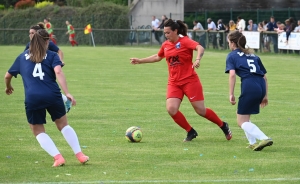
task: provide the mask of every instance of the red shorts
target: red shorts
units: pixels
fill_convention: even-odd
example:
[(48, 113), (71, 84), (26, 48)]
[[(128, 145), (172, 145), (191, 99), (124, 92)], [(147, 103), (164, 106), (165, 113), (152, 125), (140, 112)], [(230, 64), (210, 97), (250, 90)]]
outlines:
[(200, 78), (196, 78), (199, 80), (194, 80), (181, 85), (180, 85), (173, 83), (168, 83), (167, 92), (167, 99), (170, 98), (178, 98), (182, 100), (184, 96), (185, 95), (186, 95), (190, 102), (199, 101), (205, 100), (204, 99), (203, 90), (202, 85), (199, 79)]
[(74, 39), (75, 37), (75, 33), (71, 34), (68, 36)]

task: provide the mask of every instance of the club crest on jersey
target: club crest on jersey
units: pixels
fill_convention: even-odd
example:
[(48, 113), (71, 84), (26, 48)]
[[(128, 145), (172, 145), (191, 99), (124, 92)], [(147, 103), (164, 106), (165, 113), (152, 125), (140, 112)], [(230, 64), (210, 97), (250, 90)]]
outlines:
[(181, 46), (180, 42), (178, 42), (175, 46), (176, 49), (179, 49)]

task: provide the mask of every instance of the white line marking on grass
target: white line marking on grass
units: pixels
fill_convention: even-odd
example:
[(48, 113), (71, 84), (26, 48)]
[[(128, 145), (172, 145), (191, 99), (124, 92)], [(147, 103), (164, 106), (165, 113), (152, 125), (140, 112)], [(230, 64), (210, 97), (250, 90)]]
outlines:
[[(19, 183), (22, 184), (68, 184), (73, 184), (86, 183), (91, 184), (95, 183), (99, 184), (116, 183), (209, 183), (213, 182), (217, 183), (238, 182), (246, 182), (265, 181), (300, 181), (300, 178), (266, 178), (264, 179), (234, 179), (214, 180), (130, 180), (123, 180), (125, 181), (117, 180), (109, 180), (89, 181), (69, 182), (40, 182), (42, 183), (37, 182), (25, 183)], [(16, 184), (18, 183), (13, 183)]]

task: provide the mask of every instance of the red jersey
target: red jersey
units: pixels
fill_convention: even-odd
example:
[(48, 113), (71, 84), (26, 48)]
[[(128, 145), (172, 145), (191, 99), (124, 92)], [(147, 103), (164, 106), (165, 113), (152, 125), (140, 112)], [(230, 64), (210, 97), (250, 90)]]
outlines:
[(169, 78), (168, 81), (174, 83), (184, 83), (192, 81), (196, 80), (195, 79), (195, 77), (198, 81), (198, 76), (194, 69), (195, 68), (192, 68), (193, 63), (192, 58), (193, 60), (193, 51), (199, 43), (191, 39), (186, 36), (183, 37), (179, 37), (178, 41), (175, 43), (173, 43), (169, 41), (168, 40), (163, 43), (158, 53), (159, 58), (160, 57), (165, 57), (168, 65), (169, 74)]

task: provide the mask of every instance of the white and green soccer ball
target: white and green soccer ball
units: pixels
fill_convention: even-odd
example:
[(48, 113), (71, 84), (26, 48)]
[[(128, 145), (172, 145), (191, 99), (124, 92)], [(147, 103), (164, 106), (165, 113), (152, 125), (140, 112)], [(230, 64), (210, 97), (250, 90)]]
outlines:
[(129, 142), (140, 142), (142, 139), (142, 132), (140, 128), (136, 126), (133, 126), (131, 127), (126, 130), (125, 137)]

